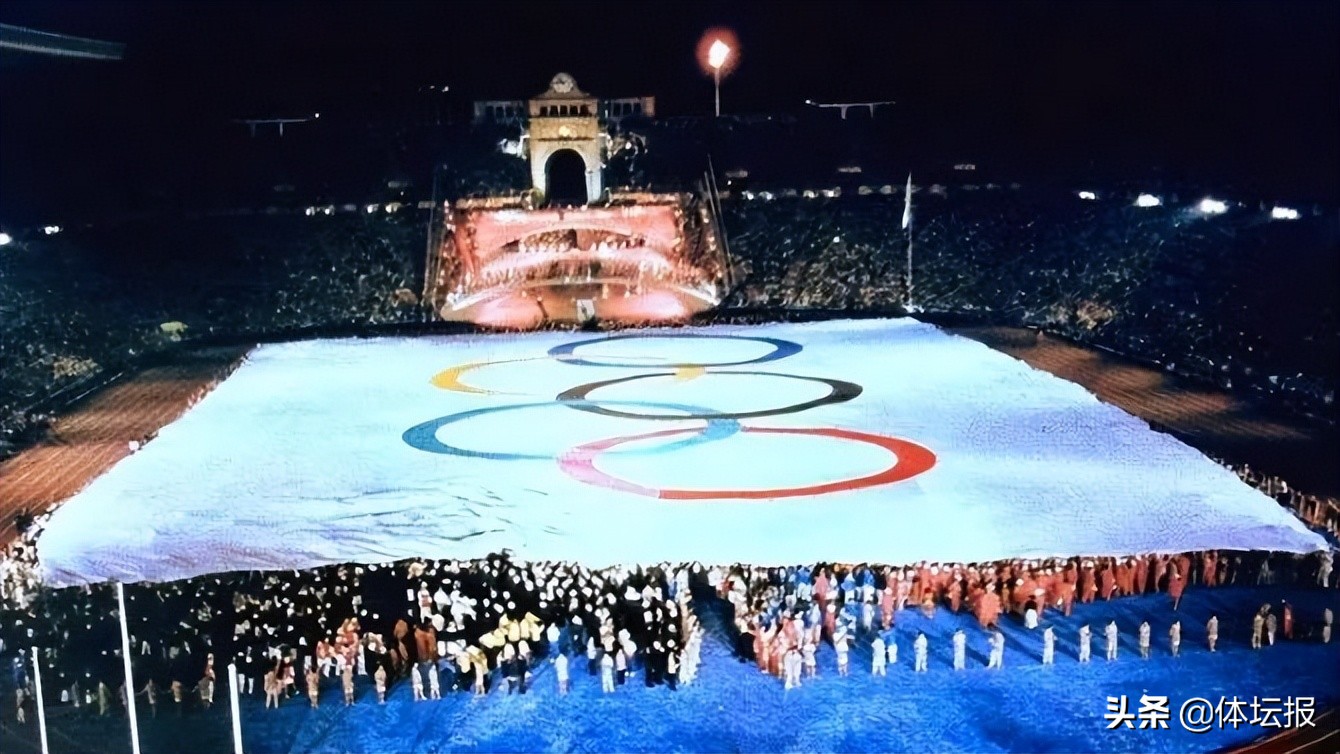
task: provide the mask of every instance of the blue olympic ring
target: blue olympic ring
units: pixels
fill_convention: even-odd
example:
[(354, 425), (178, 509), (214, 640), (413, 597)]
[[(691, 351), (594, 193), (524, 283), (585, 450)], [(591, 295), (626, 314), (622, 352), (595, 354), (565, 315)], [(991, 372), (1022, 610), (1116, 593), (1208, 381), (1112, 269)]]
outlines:
[(791, 341), (765, 337), (725, 335), (710, 335), (687, 333), (666, 333), (662, 334), (629, 334), (584, 340), (555, 346), (548, 351), (548, 356), (569, 364), (584, 366), (633, 368), (648, 368), (648, 365), (589, 360), (574, 356), (575, 350), (586, 345), (638, 338), (685, 338), (724, 339), (759, 342), (772, 346), (774, 350), (759, 357), (742, 361), (707, 363), (696, 362), (676, 363), (658, 363), (650, 366), (661, 368), (725, 367), (760, 364), (780, 360), (800, 352), (804, 346)]
[[(675, 410), (693, 414), (707, 414), (711, 411), (700, 407), (671, 403), (632, 401), (610, 401), (560, 400), (498, 406), (475, 409), (437, 418), (410, 428), (403, 433), (402, 440), (413, 448), (432, 453), (496, 460), (557, 460), (561, 455), (475, 451), (446, 444), (437, 439), (436, 433), (443, 426), (486, 414), (544, 406), (593, 407), (603, 405), (616, 405)], [(727, 438), (741, 431), (741, 425), (734, 419), (707, 419), (704, 430), (686, 439), (648, 449), (626, 451), (620, 455), (648, 455), (664, 453), (699, 444)]]

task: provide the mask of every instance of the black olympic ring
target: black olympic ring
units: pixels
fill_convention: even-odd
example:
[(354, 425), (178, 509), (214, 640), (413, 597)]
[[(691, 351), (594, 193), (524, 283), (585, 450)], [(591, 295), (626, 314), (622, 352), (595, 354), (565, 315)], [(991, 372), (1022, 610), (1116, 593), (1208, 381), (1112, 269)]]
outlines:
[(638, 338), (691, 338), (739, 340), (759, 342), (772, 346), (774, 350), (759, 357), (742, 361), (711, 363), (688, 362), (684, 363), (658, 364), (654, 366), (669, 368), (724, 367), (759, 364), (783, 359), (798, 353), (803, 349), (803, 345), (790, 341), (766, 337), (726, 335), (710, 335), (690, 333), (664, 333), (660, 334), (626, 334), (567, 343), (553, 347), (548, 352), (548, 356), (570, 364), (584, 366), (632, 368), (648, 368), (641, 365), (583, 359), (575, 356), (575, 349), (586, 345)]
[(772, 376), (803, 380), (824, 384), (830, 388), (829, 394), (819, 398), (779, 408), (745, 412), (718, 412), (681, 415), (657, 415), (633, 413), (606, 408), (602, 403), (616, 403), (616, 401), (605, 402), (587, 397), (591, 392), (604, 387), (652, 377), (673, 377), (673, 373), (658, 373), (637, 375), (604, 381), (587, 383), (564, 391), (557, 396), (556, 400), (579, 410), (612, 417), (646, 420), (682, 420), (691, 419), (702, 420), (727, 419), (736, 420), (796, 413), (820, 406), (847, 402), (859, 396), (864, 391), (860, 385), (846, 381), (781, 373), (754, 371), (722, 371), (707, 373), (713, 375)]

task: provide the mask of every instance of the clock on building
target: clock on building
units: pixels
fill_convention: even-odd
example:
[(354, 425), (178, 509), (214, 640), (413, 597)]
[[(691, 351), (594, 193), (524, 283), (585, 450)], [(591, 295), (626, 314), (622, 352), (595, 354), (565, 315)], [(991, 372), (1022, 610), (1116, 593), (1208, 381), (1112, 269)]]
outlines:
[(550, 89), (554, 92), (564, 94), (573, 92), (576, 88), (575, 80), (572, 76), (566, 73), (558, 73), (551, 81)]

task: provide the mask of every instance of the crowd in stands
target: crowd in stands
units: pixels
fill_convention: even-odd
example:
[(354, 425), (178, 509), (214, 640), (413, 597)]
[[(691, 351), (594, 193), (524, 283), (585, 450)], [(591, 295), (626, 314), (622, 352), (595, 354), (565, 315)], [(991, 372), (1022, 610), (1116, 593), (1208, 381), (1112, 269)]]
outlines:
[[(1296, 223), (1271, 223), (1256, 207), (1236, 208), (1225, 216), (1207, 217), (1185, 207), (1138, 208), (1123, 198), (1091, 203), (1060, 192), (1041, 196), (1023, 188), (968, 191), (931, 185), (914, 191), (911, 303), (917, 311), (971, 313), (990, 323), (1035, 326), (1223, 386), (1261, 390), (1306, 412), (1334, 419), (1340, 332), (1333, 290), (1318, 281), (1332, 277), (1333, 219), (1313, 216)], [(858, 310), (897, 307), (909, 300), (906, 232), (900, 227), (904, 196), (875, 195), (828, 199), (735, 199), (725, 205), (731, 253), (744, 273), (730, 307)]]
[(361, 213), (330, 218), (275, 216), (172, 221), (165, 229), (150, 221), (90, 229), (69, 229), (60, 235), (11, 244), (0, 255), (0, 459), (34, 438), (62, 406), (60, 399), (81, 392), (81, 387), (195, 338), (217, 336), (238, 338), (310, 328), (422, 321), (424, 314), (417, 304), (424, 237), (423, 220), (412, 213), (367, 215)]

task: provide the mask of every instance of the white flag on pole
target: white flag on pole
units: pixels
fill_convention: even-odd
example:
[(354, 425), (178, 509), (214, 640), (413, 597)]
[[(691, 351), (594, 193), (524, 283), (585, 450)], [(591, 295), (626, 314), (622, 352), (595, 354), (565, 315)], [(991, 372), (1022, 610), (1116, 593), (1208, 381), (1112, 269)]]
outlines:
[(909, 172), (905, 196), (905, 207), (902, 219), (902, 229), (906, 230), (910, 227), (912, 206), (911, 202), (912, 186), (911, 174)]

